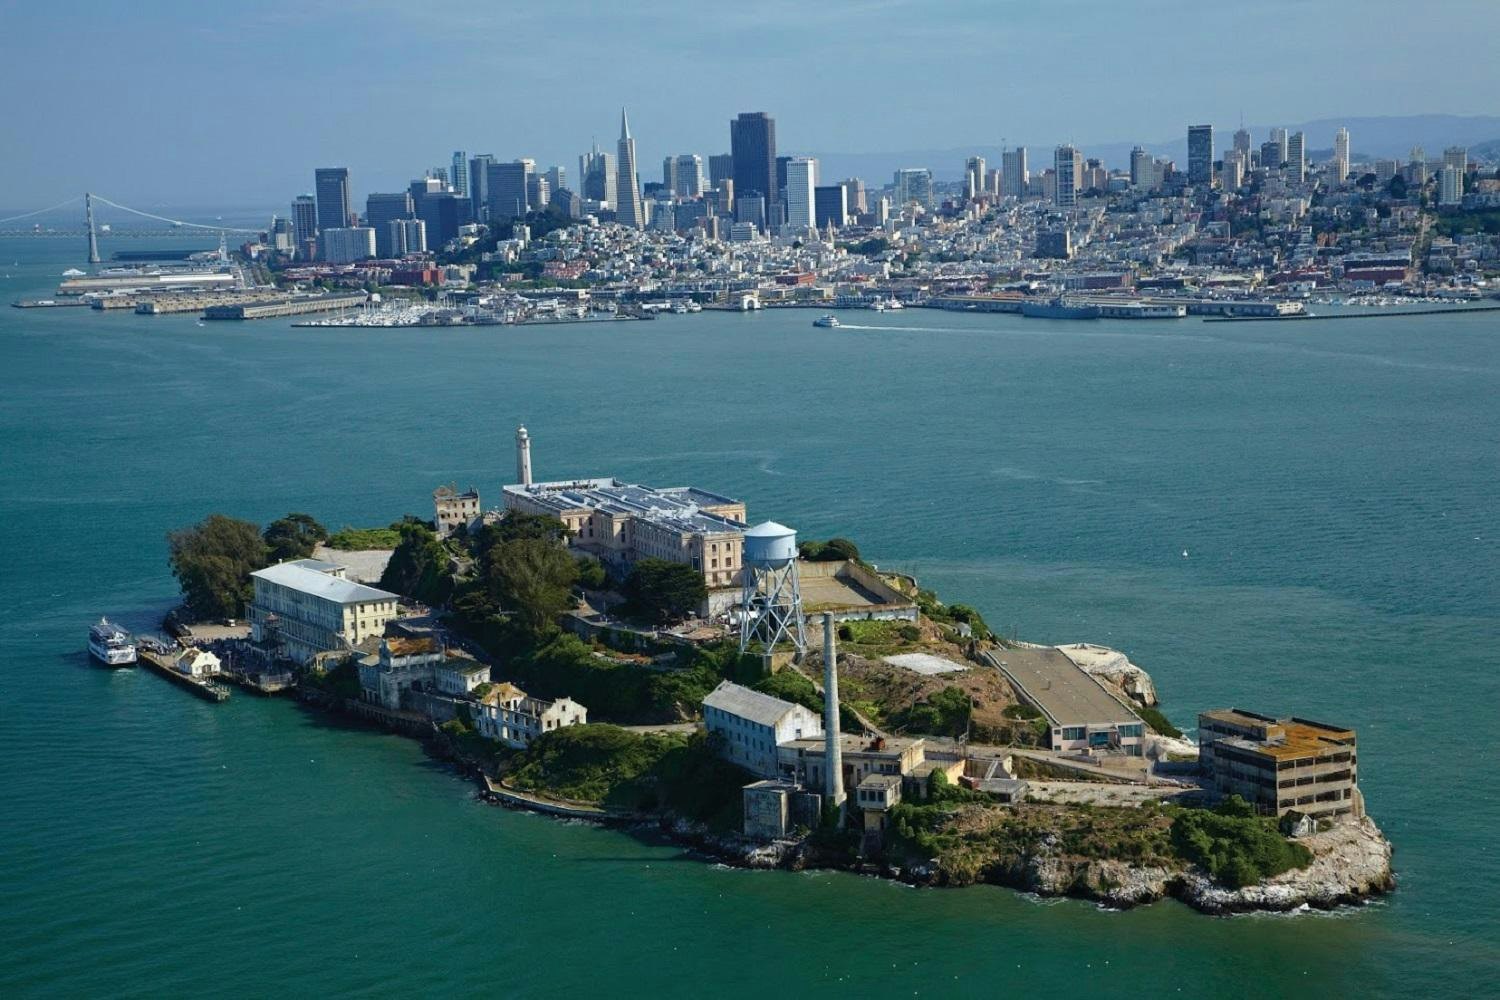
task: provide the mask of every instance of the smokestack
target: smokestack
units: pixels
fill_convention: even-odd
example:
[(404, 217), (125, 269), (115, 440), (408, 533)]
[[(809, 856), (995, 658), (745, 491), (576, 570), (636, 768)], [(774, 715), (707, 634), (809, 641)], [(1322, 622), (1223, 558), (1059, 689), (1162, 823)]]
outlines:
[(516, 434), (516, 447), (517, 479), (522, 487), (529, 487), (532, 483), (530, 444), (529, 434), (524, 426), (518, 427)]
[(825, 760), (826, 769), (825, 796), (828, 803), (839, 808), (839, 824), (843, 824), (846, 795), (843, 785), (840, 733), (840, 711), (837, 676), (837, 654), (835, 638), (835, 625), (831, 613), (824, 613), (824, 644)]

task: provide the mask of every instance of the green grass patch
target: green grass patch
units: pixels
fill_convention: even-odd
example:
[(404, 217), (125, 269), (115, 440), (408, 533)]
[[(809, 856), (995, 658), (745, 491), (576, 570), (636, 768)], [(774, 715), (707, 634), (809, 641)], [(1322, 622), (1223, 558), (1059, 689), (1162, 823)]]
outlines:
[(1286, 839), (1278, 830), (1274, 818), (1256, 816), (1248, 804), (1237, 796), (1231, 796), (1213, 809), (1184, 809), (1177, 812), (1171, 828), (1171, 840), (1177, 854), (1205, 869), (1213, 880), (1233, 889), (1256, 883), (1294, 868), (1307, 867), (1312, 855), (1306, 846)]
[(1173, 739), (1182, 737), (1182, 731), (1173, 725), (1157, 707), (1136, 707), (1135, 711), (1147, 724), (1153, 730), (1159, 734)]
[(399, 530), (393, 527), (364, 528), (359, 529), (346, 526), (331, 536), (326, 543), (330, 548), (346, 551), (384, 549), (393, 550), (402, 542)]

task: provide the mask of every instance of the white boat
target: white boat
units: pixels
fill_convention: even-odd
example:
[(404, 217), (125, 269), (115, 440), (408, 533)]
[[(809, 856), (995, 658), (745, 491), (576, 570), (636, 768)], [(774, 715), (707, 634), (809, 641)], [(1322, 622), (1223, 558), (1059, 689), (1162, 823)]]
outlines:
[(893, 296), (886, 301), (886, 309), (891, 310), (900, 310), (904, 308), (903, 304)]
[(116, 667), (130, 666), (137, 662), (137, 652), (132, 638), (126, 630), (102, 618), (90, 628), (88, 647), (92, 656), (107, 666)]
[(836, 328), (842, 325), (837, 317), (831, 314), (827, 314), (813, 321), (813, 326), (821, 328)]
[(886, 311), (887, 307), (886, 303), (882, 300), (877, 299), (870, 303), (869, 308), (880, 313)]

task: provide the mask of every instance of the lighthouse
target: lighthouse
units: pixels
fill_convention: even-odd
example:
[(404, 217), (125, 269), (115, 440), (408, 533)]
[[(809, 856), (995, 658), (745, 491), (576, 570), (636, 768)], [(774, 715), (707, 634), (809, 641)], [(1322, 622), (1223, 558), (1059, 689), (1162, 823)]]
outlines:
[(516, 470), (517, 480), (522, 487), (529, 487), (532, 483), (532, 472), (529, 433), (523, 424), (516, 430)]

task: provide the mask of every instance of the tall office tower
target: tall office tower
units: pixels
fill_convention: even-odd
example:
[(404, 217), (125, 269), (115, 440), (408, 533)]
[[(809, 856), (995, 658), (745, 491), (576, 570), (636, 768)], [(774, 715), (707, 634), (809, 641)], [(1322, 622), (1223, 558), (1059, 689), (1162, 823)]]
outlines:
[(1410, 152), (1410, 160), (1407, 170), (1407, 178), (1408, 184), (1419, 186), (1425, 185), (1429, 176), (1426, 156), (1424, 148), (1420, 146), (1414, 146)]
[(269, 230), (270, 244), (275, 251), (286, 253), (293, 253), (296, 247), (294, 226), (290, 220), (273, 216)]
[(846, 187), (842, 183), (830, 185), (817, 186), (814, 191), (814, 224), (820, 230), (830, 225), (840, 229), (848, 224), (848, 207)]
[(415, 214), (413, 198), (408, 191), (392, 193), (372, 193), (367, 196), (364, 224), (375, 230), (376, 255), (382, 258), (393, 257), (393, 248), (390, 221), (413, 218)]
[(967, 198), (972, 199), (987, 193), (985, 189), (987, 179), (986, 160), (982, 157), (971, 157), (966, 160), (965, 169), (965, 194)]
[(451, 159), (450, 179), (452, 190), (461, 198), (467, 199), (469, 195), (469, 177), (468, 156), (466, 151), (453, 151)]
[[(382, 228), (386, 230), (383, 238), (390, 247), (390, 252), (378, 256), (397, 258), (427, 252), (426, 223), (421, 219), (397, 219), (387, 222)], [(382, 234), (378, 229), (376, 235), (377, 245), (381, 242)]]
[[(734, 200), (734, 213), (735, 221), (739, 223), (748, 223), (756, 227), (757, 231), (765, 229), (767, 214), (767, 206), (764, 197), (758, 193), (742, 196), (736, 196)], [(732, 185), (733, 181), (727, 182)]]
[(1212, 187), (1214, 151), (1213, 129), (1212, 125), (1195, 125), (1188, 128), (1188, 181), (1190, 185)]
[(1080, 151), (1070, 145), (1061, 145), (1056, 147), (1054, 159), (1055, 179), (1054, 203), (1057, 207), (1070, 209), (1075, 207), (1082, 179), (1083, 158)]
[(702, 195), (705, 188), (702, 156), (695, 154), (681, 154), (676, 157), (674, 165), (675, 184), (674, 189), (677, 195), (682, 198), (694, 198)]
[(1232, 147), (1237, 152), (1242, 155), (1244, 163), (1248, 166), (1251, 154), (1252, 144), (1250, 132), (1242, 126), (1234, 133)]
[(1222, 163), (1221, 178), (1221, 187), (1226, 193), (1236, 191), (1242, 185), (1245, 167), (1245, 154), (1235, 148), (1225, 152)]
[(635, 143), (630, 134), (625, 111), (622, 107), (621, 134), (618, 141), (617, 170), (617, 193), (616, 218), (621, 224), (638, 229), (643, 228), (645, 221), (641, 200), (637, 170)]
[(299, 253), (307, 242), (315, 238), (317, 230), (317, 212), (315, 196), (308, 194), (296, 196), (291, 206), (291, 215), (296, 249)]
[(708, 160), (708, 187), (718, 189), (723, 181), (732, 181), (734, 176), (734, 163), (733, 154), (712, 154)]
[(479, 154), (469, 160), (469, 173), (468, 196), (470, 203), (470, 215), (475, 222), (482, 222), (487, 219), (488, 199), (488, 184), (489, 168), (495, 161), (493, 154)]
[(320, 168), (315, 170), (315, 187), (317, 202), (317, 220), (319, 230), (349, 227), (351, 214), (353, 210), (350, 192), (349, 172), (346, 167)]
[[(775, 121), (765, 112), (748, 112), (741, 114), (730, 123), (731, 153), (733, 160), (733, 181), (737, 201), (757, 194), (763, 197), (765, 206), (773, 206), (777, 201)], [(742, 219), (738, 221), (758, 221)]]
[(1025, 146), (1020, 146), (1015, 149), (1002, 153), (1002, 195), (1020, 200), (1025, 197), (1030, 179), (1027, 160), (1027, 152)]
[(423, 178), (414, 180), (409, 184), (408, 191), (414, 203), (418, 203), (421, 199), (430, 195), (447, 192), (446, 184), (442, 181), (429, 175)]
[(1467, 147), (1451, 146), (1444, 150), (1439, 190), (1439, 205), (1456, 205), (1462, 203), (1464, 191), (1464, 178), (1467, 171)]
[(580, 170), (581, 194), (583, 199), (597, 202), (613, 210), (617, 199), (617, 181), (615, 160), (613, 154), (602, 152), (595, 145), (590, 152), (580, 157)]
[(914, 202), (926, 208), (931, 208), (933, 202), (931, 172), (926, 168), (901, 168), (894, 172), (893, 185), (898, 209)]
[(424, 223), (424, 236), (425, 244), (439, 249), (458, 236), (459, 228), (467, 217), (467, 201), (450, 191), (428, 193), (416, 202), (417, 217)]
[(862, 179), (856, 178), (850, 178), (839, 183), (845, 189), (846, 212), (850, 214), (866, 214), (869, 210), (867, 205), (865, 185)]
[(1132, 187), (1141, 190), (1151, 188), (1153, 178), (1152, 157), (1141, 146), (1137, 146), (1132, 149), (1130, 156), (1130, 180)]
[(816, 225), (815, 206), (815, 196), (817, 160), (805, 157), (794, 157), (788, 162), (785, 192), (786, 228), (800, 233)]
[(787, 182), (787, 167), (791, 159), (791, 156), (777, 156), (776, 161), (776, 169), (775, 173), (777, 197), (773, 200), (776, 206), (776, 214), (774, 220), (774, 225), (780, 225), (785, 219), (784, 193)]
[(664, 157), (663, 163), (662, 184), (667, 190), (674, 193), (677, 191), (676, 160), (674, 156), (670, 155)]
[(1284, 164), (1288, 162), (1288, 133), (1286, 128), (1271, 128), (1270, 133), (1270, 143), (1274, 145), (1276, 155), (1271, 163), (1262, 164), (1272, 169), (1278, 169)]
[(985, 185), (986, 193), (992, 196), (998, 197), (1000, 193), (1001, 173), (999, 169), (990, 168), (987, 172)]
[(551, 185), (544, 174), (532, 174), (527, 179), (527, 200), (530, 211), (543, 211), (550, 202)]
[(324, 262), (338, 264), (352, 263), (375, 257), (375, 232), (367, 227), (333, 227), (322, 230), (319, 236), (320, 256)]
[(553, 195), (559, 190), (567, 187), (565, 168), (555, 165), (548, 168), (544, 176)]
[(1346, 128), (1340, 127), (1335, 134), (1333, 159), (1331, 165), (1334, 183), (1341, 184), (1348, 177), (1350, 170), (1350, 145), (1349, 134)]
[(1304, 133), (1299, 131), (1289, 137), (1286, 144), (1286, 160), (1288, 177), (1296, 183), (1303, 183), (1306, 179), (1306, 171), (1307, 167), (1306, 158), (1305, 137)]
[(490, 163), (487, 170), (488, 219), (493, 223), (500, 224), (525, 215), (528, 211), (528, 199), (531, 175), (534, 168), (534, 160), (523, 158), (507, 163)]

